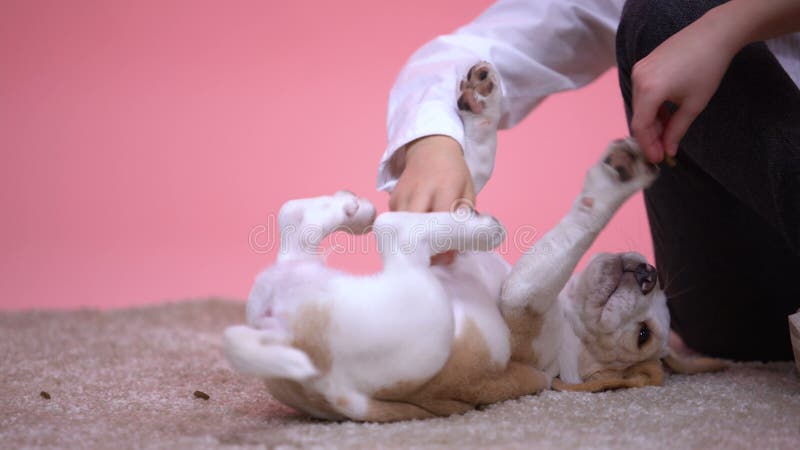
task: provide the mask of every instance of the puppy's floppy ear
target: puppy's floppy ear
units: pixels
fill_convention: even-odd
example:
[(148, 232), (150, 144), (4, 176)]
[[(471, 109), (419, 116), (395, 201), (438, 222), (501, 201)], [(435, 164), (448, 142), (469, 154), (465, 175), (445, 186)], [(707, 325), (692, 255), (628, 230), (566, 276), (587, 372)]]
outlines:
[(597, 392), (616, 389), (636, 387), (642, 387), (650, 385), (659, 386), (663, 384), (664, 378), (664, 371), (661, 362), (656, 360), (638, 363), (624, 370), (606, 370), (598, 372), (590, 376), (584, 383), (574, 384), (569, 384), (565, 383), (558, 378), (552, 380), (552, 386), (555, 390), (564, 391)]
[(718, 371), (726, 369), (729, 365), (727, 361), (719, 359), (707, 357), (690, 357), (678, 355), (674, 350), (670, 349), (669, 355), (664, 358), (664, 362), (669, 368), (675, 372), (683, 374), (692, 374)]

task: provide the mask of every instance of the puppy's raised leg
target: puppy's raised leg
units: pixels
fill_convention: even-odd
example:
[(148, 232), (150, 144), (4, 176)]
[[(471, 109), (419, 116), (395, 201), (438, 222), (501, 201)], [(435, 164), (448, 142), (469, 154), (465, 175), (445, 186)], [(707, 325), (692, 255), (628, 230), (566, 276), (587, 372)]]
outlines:
[(279, 213), (278, 219), (281, 243), (277, 261), (281, 262), (298, 259), (319, 258), (323, 256), (320, 247), (320, 243), (326, 236), (335, 231), (340, 230), (349, 232), (353, 234), (361, 234), (368, 230), (375, 218), (375, 207), (367, 200), (356, 196), (348, 191), (339, 191), (333, 195), (287, 201), (282, 207)]
[(501, 308), (506, 319), (512, 326), (512, 333), (521, 332), (531, 325), (521, 318), (534, 319), (548, 310), (557, 298), (581, 258), (599, 233), (626, 199), (636, 192), (652, 183), (657, 174), (657, 168), (645, 161), (637, 144), (631, 138), (612, 142), (601, 160), (588, 171), (582, 192), (575, 201), (572, 208), (556, 227), (551, 230), (526, 252), (515, 266), (503, 286), (501, 297)]
[[(280, 229), (280, 248), (277, 258), (276, 267), (289, 261), (303, 261), (321, 265), (325, 259), (320, 246), (321, 241), (328, 235), (337, 230), (343, 230), (357, 235), (368, 230), (375, 217), (375, 208), (368, 200), (357, 197), (349, 191), (339, 191), (333, 195), (287, 201), (279, 211), (278, 221)], [(252, 326), (264, 330), (282, 328), (272, 313), (273, 293), (274, 286), (281, 275), (277, 275), (270, 269), (260, 274), (251, 290), (247, 305), (248, 323)]]
[(452, 212), (422, 213), (398, 212), (383, 213), (375, 222), (374, 227), (379, 251), (382, 257), (385, 271), (401, 266), (428, 267), (431, 256), (450, 250), (467, 251), (488, 251), (499, 245), (505, 237), (505, 228), (492, 216), (478, 214), (467, 208)]
[[(274, 310), (274, 285), (283, 281), (286, 273), (271, 268), (260, 274), (250, 294), (247, 304), (247, 317), (249, 326), (242, 325), (229, 327), (225, 333), (225, 352), (231, 364), (241, 372), (268, 378), (284, 378), (300, 381), (317, 375), (318, 371), (308, 354), (290, 344), (291, 334), (288, 329), (277, 317)], [(374, 219), (375, 209), (370, 202), (346, 191), (339, 191), (333, 195), (288, 201), (281, 208), (278, 219), (281, 232), (281, 245), (276, 265), (292, 261), (309, 261), (313, 264), (321, 263), (323, 255), (319, 247), (322, 240), (333, 231), (342, 230), (356, 234), (365, 232)]]

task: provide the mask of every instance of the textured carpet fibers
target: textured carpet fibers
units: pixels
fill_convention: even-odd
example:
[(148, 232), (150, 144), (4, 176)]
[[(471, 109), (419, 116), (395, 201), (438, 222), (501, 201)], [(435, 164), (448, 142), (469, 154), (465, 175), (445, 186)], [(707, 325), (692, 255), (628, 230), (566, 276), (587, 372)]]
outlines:
[[(125, 310), (56, 312), (4, 312), (0, 316), (0, 445), (4, 448), (386, 448), (785, 448), (800, 448), (800, 386), (793, 363), (738, 364), (724, 373), (689, 376), (670, 375), (665, 386), (594, 394), (548, 392), (502, 403), (460, 416), (389, 424), (332, 423), (310, 420), (271, 399), (260, 382), (231, 372), (221, 353), (221, 334), (225, 326), (243, 321), (244, 304), (235, 302), (201, 301)], [(194, 396), (195, 390), (209, 394), (208, 400)]]

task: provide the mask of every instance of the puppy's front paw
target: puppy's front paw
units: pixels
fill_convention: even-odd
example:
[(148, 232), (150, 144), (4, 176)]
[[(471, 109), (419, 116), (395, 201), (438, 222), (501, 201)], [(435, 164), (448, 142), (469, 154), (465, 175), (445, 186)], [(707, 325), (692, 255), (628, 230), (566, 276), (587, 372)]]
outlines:
[(499, 77), (496, 72), (490, 64), (486, 62), (481, 62), (471, 67), (465, 77), (460, 84), (460, 92), (457, 104), (459, 110), (463, 113), (471, 113), (477, 115), (496, 115), (499, 111), (500, 94)]
[(618, 180), (624, 183), (632, 182), (639, 188), (643, 188), (649, 186), (655, 179), (658, 173), (657, 165), (647, 162), (636, 141), (632, 138), (614, 140), (609, 146), (603, 159), (603, 163), (614, 171)]
[(611, 207), (611, 211), (615, 210), (623, 201), (636, 192), (650, 185), (658, 175), (658, 167), (646, 161), (639, 147), (632, 138), (615, 140), (610, 144), (601, 160), (588, 171), (580, 201), (583, 208), (590, 210), (596, 208), (595, 203), (599, 202), (600, 206)]

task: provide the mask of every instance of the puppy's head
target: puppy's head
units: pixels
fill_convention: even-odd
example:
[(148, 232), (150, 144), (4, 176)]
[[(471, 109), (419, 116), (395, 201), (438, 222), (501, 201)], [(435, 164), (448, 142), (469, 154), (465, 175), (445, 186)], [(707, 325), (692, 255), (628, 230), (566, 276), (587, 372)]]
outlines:
[[(594, 256), (584, 271), (572, 277), (562, 293), (565, 310), (571, 326), (578, 341), (576, 348), (578, 362), (577, 371), (581, 382), (607, 380), (592, 390), (650, 384), (660, 384), (663, 378), (659, 360), (668, 355), (669, 317), (665, 296), (659, 285), (655, 268), (639, 253), (604, 254)], [(615, 384), (609, 380), (621, 379)]]

